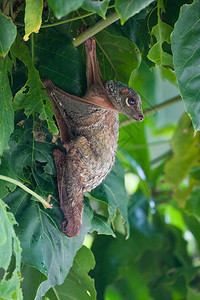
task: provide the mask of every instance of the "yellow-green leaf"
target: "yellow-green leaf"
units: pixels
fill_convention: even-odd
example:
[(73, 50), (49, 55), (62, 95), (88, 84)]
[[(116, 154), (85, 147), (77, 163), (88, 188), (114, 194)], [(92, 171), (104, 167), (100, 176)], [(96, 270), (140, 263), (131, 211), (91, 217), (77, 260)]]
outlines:
[(38, 33), (41, 25), (42, 19), (43, 1), (41, 0), (26, 0), (25, 15), (25, 34), (23, 38), (26, 42), (29, 38), (29, 35), (33, 32)]
[(16, 33), (17, 33), (16, 27), (13, 23), (11, 19), (0, 12), (0, 56), (6, 56), (8, 52), (16, 37)]
[(175, 187), (179, 185), (186, 177), (191, 167), (197, 164), (199, 152), (198, 146), (199, 138), (198, 133), (195, 138), (193, 134), (193, 129), (191, 121), (187, 114), (184, 114), (179, 123), (177, 127), (171, 142), (173, 153), (173, 157), (166, 163), (165, 170), (165, 178), (167, 182), (171, 185)]

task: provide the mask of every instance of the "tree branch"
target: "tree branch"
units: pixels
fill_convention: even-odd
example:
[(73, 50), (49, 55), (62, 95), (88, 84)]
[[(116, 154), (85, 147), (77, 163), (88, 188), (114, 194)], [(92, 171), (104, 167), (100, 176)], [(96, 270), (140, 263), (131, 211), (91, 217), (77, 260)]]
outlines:
[(114, 13), (109, 14), (105, 20), (101, 20), (92, 26), (90, 27), (84, 32), (80, 35), (73, 41), (73, 45), (76, 47), (83, 43), (85, 41), (92, 36), (93, 36), (102, 30), (118, 20), (119, 18), (119, 17), (117, 13), (118, 12), (114, 12)]

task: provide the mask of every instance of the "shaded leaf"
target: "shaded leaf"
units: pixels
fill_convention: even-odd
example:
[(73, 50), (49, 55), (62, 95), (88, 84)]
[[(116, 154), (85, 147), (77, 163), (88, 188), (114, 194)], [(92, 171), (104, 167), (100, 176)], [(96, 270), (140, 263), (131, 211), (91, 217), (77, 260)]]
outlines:
[(59, 19), (64, 16), (65, 16), (71, 12), (78, 9), (82, 5), (84, 0), (75, 0), (77, 1), (71, 0), (66, 0), (68, 1), (62, 0), (47, 0), (48, 3), (50, 7), (53, 11), (56, 17)]
[[(124, 289), (122, 284), (120, 287), (118, 279), (124, 280), (120, 276), (120, 271), (121, 267), (127, 268), (131, 268), (134, 274), (135, 265), (146, 251), (150, 249), (158, 254), (163, 245), (163, 240), (162, 236), (156, 228), (156, 223), (155, 225), (148, 222), (147, 217), (146, 204), (147, 206), (146, 198), (142, 196), (137, 195), (132, 203), (129, 213), (131, 233), (129, 239), (125, 241), (123, 236), (119, 235), (118, 234), (117, 239), (105, 236), (98, 236), (94, 241), (92, 248), (92, 250), (95, 256), (96, 263), (96, 267), (91, 273), (95, 280), (98, 298), (101, 299), (106, 299), (105, 292), (106, 286), (112, 283), (119, 287), (120, 290)], [(155, 266), (152, 266), (153, 262), (152, 260), (153, 254), (152, 252), (148, 252), (148, 258), (145, 263), (145, 267), (149, 260), (149, 269), (151, 265), (154, 273), (155, 271)], [(129, 295), (118, 299), (130, 299), (136, 294), (132, 292), (132, 294), (127, 294)], [(125, 290), (121, 293), (125, 296)], [(136, 282), (137, 278), (134, 279)], [(128, 288), (127, 285), (124, 286)], [(118, 298), (120, 293), (118, 293)]]
[(54, 113), (50, 101), (47, 96), (45, 88), (40, 79), (38, 71), (34, 67), (27, 47), (24, 42), (21, 41), (20, 36), (18, 36), (17, 40), (12, 49), (14, 55), (24, 63), (28, 70), (28, 79), (26, 83), (16, 94), (14, 99), (13, 106), (14, 110), (25, 109), (25, 112), (28, 117), (32, 114), (39, 113), (41, 118), (44, 120), (46, 120), (50, 131), (57, 135), (58, 131), (53, 119)]
[(8, 141), (12, 132), (13, 132), (14, 126), (14, 113), (11, 105), (12, 95), (8, 78), (8, 73), (10, 70), (10, 63), (11, 63), (8, 57), (6, 57), (5, 60), (0, 59), (0, 87), (1, 85), (0, 92), (0, 108), (1, 106), (0, 113), (0, 156), (2, 156), (4, 148), (8, 148)]
[(189, 175), (193, 178), (197, 180), (200, 180), (200, 166), (196, 166), (192, 168), (191, 169), (189, 173)]
[(59, 298), (65, 300), (75, 299), (80, 300), (78, 299), (85, 300), (90, 300), (88, 299), (95, 300), (96, 298), (96, 293), (94, 285), (94, 280), (89, 277), (87, 273), (92, 269), (93, 269), (95, 265), (95, 261), (92, 253), (89, 249), (82, 245), (82, 248), (78, 251), (74, 260), (72, 268), (71, 268), (67, 277), (62, 285), (54, 287), (54, 289), (45, 295), (53, 300)]
[(100, 16), (105, 19), (105, 15), (107, 11), (108, 5), (110, 1), (111, 0), (105, 0), (101, 1), (95, 0), (84, 0), (83, 5), (82, 3), (82, 8), (88, 11), (94, 12), (96, 13)]
[[(2, 268), (6, 271), (1, 279), (0, 284), (0, 294), (2, 299), (8, 299), (6, 300), (16, 299), (23, 300), (22, 293), (20, 286), (21, 276), (20, 270), (21, 266), (21, 250), (19, 241), (16, 235), (13, 227), (16, 223), (15, 219), (12, 213), (7, 212), (5, 203), (0, 199), (0, 268)], [(8, 273), (7, 273), (11, 260), (13, 253), (15, 256), (15, 266), (11, 276), (7, 278)]]
[(85, 66), (83, 63), (81, 56), (78, 50), (74, 47), (69, 39), (64, 35), (59, 33), (54, 30), (46, 30), (42, 29), (39, 35), (36, 35), (35, 40), (34, 46), (35, 50), (35, 59), (36, 65), (39, 71), (41, 78), (50, 78), (56, 86), (65, 91), (71, 94), (74, 94), (80, 96), (85, 92), (86, 83), (86, 79)]
[[(8, 162), (10, 158), (9, 156), (10, 155), (5, 152), (2, 158), (1, 157), (0, 171), (0, 175), (3, 175), (14, 179), (18, 179), (17, 178), (16, 174), (10, 166)], [(0, 198), (2, 199), (7, 196), (7, 195), (10, 191), (14, 191), (16, 187), (16, 185), (12, 183), (7, 182), (2, 180), (0, 180)]]
[(43, 2), (42, 0), (26, 0), (25, 13), (25, 21), (24, 19), (25, 25), (25, 34), (23, 38), (26, 42), (29, 38), (29, 35), (33, 32), (38, 33), (42, 22), (42, 18)]
[(198, 186), (194, 186), (192, 192), (188, 198), (187, 197), (186, 207), (185, 207), (187, 211), (191, 214), (193, 214), (199, 221), (200, 219), (200, 196), (199, 198), (200, 192), (200, 187)]
[(125, 222), (127, 233), (127, 239), (129, 235), (130, 226), (129, 228), (128, 213), (128, 200), (124, 184), (124, 170), (119, 160), (116, 160), (114, 165), (111, 171), (106, 177), (101, 184), (91, 191), (91, 195), (95, 198), (103, 201), (107, 203), (108, 203), (109, 216), (111, 220), (112, 219), (116, 217), (116, 213), (117, 209), (119, 210)]
[(97, 234), (112, 235), (114, 237), (116, 237), (111, 227), (111, 223), (107, 221), (108, 220), (104, 217), (100, 215), (94, 214), (91, 225), (90, 231), (91, 233), (95, 231), (99, 233)]
[(193, 135), (193, 130), (191, 126), (191, 120), (185, 113), (180, 120), (172, 138), (171, 143), (173, 151), (173, 155), (171, 159), (166, 163), (165, 168), (165, 178), (167, 182), (171, 185), (175, 187), (179, 186), (179, 185), (187, 175), (191, 167), (196, 164), (199, 156), (199, 150), (197, 146), (199, 142), (198, 134), (195, 138)]
[[(19, 225), (16, 229), (16, 232), (20, 240), (21, 246), (23, 250), (22, 257), (23, 262), (36, 268), (49, 278), (42, 282), (38, 289), (36, 299), (40, 299), (40, 297), (45, 295), (48, 290), (53, 286), (62, 284), (72, 265), (76, 252), (82, 245), (85, 235), (90, 227), (90, 219), (93, 215), (87, 211), (87, 207), (85, 206), (82, 229), (80, 234), (78, 237), (68, 238), (62, 233), (60, 229), (61, 227), (62, 215), (55, 203), (52, 212), (43, 210), (38, 203), (30, 200), (30, 196), (20, 189), (16, 189), (15, 192), (9, 194), (5, 199), (11, 209), (14, 213)], [(20, 201), (20, 207), (19, 204), (19, 199)]]
[(47, 280), (44, 278), (38, 289), (36, 299), (39, 299), (53, 286), (62, 284), (70, 269), (77, 251), (82, 245), (86, 232), (95, 230), (112, 234), (112, 230), (109, 231), (106, 225), (93, 221), (93, 212), (89, 205), (85, 201), (81, 233), (78, 237), (68, 238), (61, 232), (61, 224), (63, 219), (63, 215), (59, 207), (58, 202), (57, 185), (56, 180), (52, 178), (51, 174), (55, 176), (55, 168), (51, 152), (53, 145), (46, 143), (37, 142), (33, 140), (33, 124), (31, 118), (23, 123), (23, 127), (18, 127), (15, 131), (10, 142), (10, 149), (6, 151), (4, 167), (4, 172), (8, 166), (8, 171), (12, 170), (16, 175), (28, 183), (31, 189), (36, 191), (45, 198), (50, 194), (52, 195), (51, 202), (54, 205), (52, 210), (45, 210), (42, 206), (36, 199), (32, 199), (30, 195), (18, 188), (4, 199), (15, 216), (19, 226), (16, 227), (16, 232), (20, 240), (23, 251), (22, 256), (22, 261), (27, 264), (36, 268), (46, 276)]
[(200, 1), (195, 1), (190, 5), (185, 5), (183, 6), (178, 20), (175, 25), (171, 40), (172, 40), (172, 49), (174, 60), (175, 73), (176, 73), (181, 95), (185, 104), (186, 112), (188, 113), (192, 120), (195, 132), (200, 130), (200, 117), (199, 119), (200, 111), (199, 89), (200, 75), (199, 67), (200, 61), (200, 41), (199, 43), (200, 37), (199, 23), (200, 17)]
[(134, 69), (137, 69), (140, 64), (140, 56), (138, 48), (135, 44), (126, 38), (122, 36), (116, 36), (112, 34), (105, 30), (101, 31), (103, 32), (98, 33), (95, 37), (97, 43), (97, 47), (99, 47), (99, 51), (97, 48), (97, 52), (102, 59), (99, 59), (100, 63), (100, 66), (103, 78), (107, 80), (112, 79), (116, 79), (121, 81), (127, 84), (131, 74)]
[[(0, 56), (6, 56), (8, 52), (16, 37), (17, 33), (16, 27), (13, 23), (11, 19), (0, 12)], [(0, 69), (1, 71), (1, 67)]]
[(118, 13), (120, 17), (122, 25), (124, 24), (126, 20), (138, 13), (143, 9), (149, 5), (151, 3), (155, 1), (153, 0), (142, 0), (144, 1), (138, 0), (133, 0), (135, 1), (129, 0), (116, 0), (115, 5), (116, 10)]

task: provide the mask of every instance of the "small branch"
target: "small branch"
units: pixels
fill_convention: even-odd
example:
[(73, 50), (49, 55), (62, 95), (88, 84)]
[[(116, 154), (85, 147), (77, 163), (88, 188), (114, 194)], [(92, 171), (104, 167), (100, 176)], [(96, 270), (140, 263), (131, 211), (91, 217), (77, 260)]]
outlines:
[[(181, 96), (177, 96), (164, 102), (144, 111), (144, 117), (147, 117), (154, 114), (159, 110), (163, 108), (167, 107), (182, 100)], [(120, 126), (119, 127), (121, 128), (130, 124), (136, 121), (133, 119), (125, 119), (120, 122)]]
[(66, 23), (71, 22), (82, 19), (95, 14), (94, 12), (89, 12), (89, 13), (79, 16), (64, 20), (59, 21), (54, 23), (41, 25), (41, 28), (47, 28), (61, 25)]
[(119, 17), (117, 13), (118, 12), (114, 12), (114, 13), (109, 14), (105, 20), (101, 20), (92, 26), (90, 27), (84, 32), (76, 38), (73, 42), (74, 46), (76, 47), (83, 43), (85, 41), (92, 36), (93, 36), (102, 30), (118, 20), (119, 18)]
[(52, 209), (52, 204), (50, 204), (46, 201), (43, 198), (33, 191), (20, 182), (16, 180), (6, 176), (0, 175), (0, 179), (6, 181), (7, 181), (14, 184), (18, 186), (33, 196), (37, 199), (43, 204), (44, 208), (48, 208)]
[(172, 152), (173, 151), (169, 150), (168, 151), (157, 157), (153, 160), (151, 161), (151, 165), (158, 163), (161, 159), (162, 160), (170, 155)]

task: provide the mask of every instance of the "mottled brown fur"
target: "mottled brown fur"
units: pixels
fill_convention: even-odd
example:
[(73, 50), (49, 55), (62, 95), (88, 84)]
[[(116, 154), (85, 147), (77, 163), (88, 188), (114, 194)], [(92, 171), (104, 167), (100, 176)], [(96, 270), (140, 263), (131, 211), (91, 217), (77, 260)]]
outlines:
[[(52, 102), (59, 128), (63, 145), (67, 151), (64, 153), (57, 149), (54, 150), (54, 159), (56, 164), (60, 202), (61, 208), (65, 216), (65, 220), (62, 225), (62, 231), (68, 236), (74, 236), (79, 234), (81, 228), (83, 207), (82, 201), (84, 192), (88, 192), (100, 184), (112, 168), (115, 158), (117, 146), (118, 134), (118, 111), (141, 122), (143, 118), (141, 101), (139, 96), (134, 90), (119, 82), (115, 81), (109, 81), (104, 83), (101, 76), (96, 55), (95, 42), (92, 38), (86, 41), (88, 90), (86, 94), (83, 98), (79, 98), (64, 92), (55, 87), (50, 80), (44, 80), (48, 95)], [(131, 107), (129, 104), (130, 100), (134, 99), (136, 103)]]

